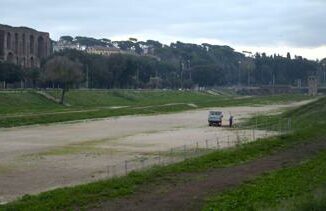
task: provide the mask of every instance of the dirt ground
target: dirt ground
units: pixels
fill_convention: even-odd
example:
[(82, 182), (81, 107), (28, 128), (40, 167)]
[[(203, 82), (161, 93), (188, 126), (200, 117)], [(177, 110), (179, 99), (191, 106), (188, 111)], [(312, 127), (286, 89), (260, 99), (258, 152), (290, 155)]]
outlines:
[[(147, 153), (162, 152), (174, 147), (190, 144), (210, 138), (222, 136), (234, 133), (226, 128), (207, 127), (207, 120), (208, 111), (213, 109), (205, 109), (178, 113), (148, 116), (128, 116), (61, 124), (56, 124), (5, 129), (0, 129), (0, 203), (7, 202), (25, 194), (33, 194), (59, 187), (84, 183), (103, 178), (106, 172), (106, 166), (111, 165), (128, 160)], [(276, 112), (283, 109), (308, 103), (304, 101), (285, 105), (272, 105), (257, 107), (241, 107), (213, 108), (223, 112), (226, 121), (230, 113), (235, 117), (235, 122), (239, 121), (244, 118), (257, 113)]]
[(201, 210), (206, 198), (212, 194), (216, 194), (229, 188), (237, 186), (246, 181), (251, 180), (260, 175), (266, 172), (296, 165), (308, 158), (318, 153), (319, 151), (326, 150), (326, 140), (321, 140), (307, 144), (301, 144), (293, 148), (276, 153), (272, 155), (237, 166), (218, 169), (212, 169), (206, 172), (200, 173), (189, 173), (176, 175), (168, 180), (168, 182), (162, 181), (159, 184), (145, 185), (132, 195), (128, 197), (100, 203), (94, 206), (91, 210), (117, 210), (121, 211), (126, 210), (140, 211), (147, 210), (172, 210)]

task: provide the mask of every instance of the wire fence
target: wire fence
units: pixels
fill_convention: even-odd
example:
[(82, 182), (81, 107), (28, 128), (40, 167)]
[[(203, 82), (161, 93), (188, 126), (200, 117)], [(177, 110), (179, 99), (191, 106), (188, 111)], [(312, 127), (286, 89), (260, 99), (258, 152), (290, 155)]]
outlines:
[(217, 135), (213, 138), (207, 139), (203, 141), (198, 141), (176, 147), (169, 148), (168, 150), (154, 152), (139, 158), (132, 159), (117, 163), (113, 165), (108, 165), (106, 170), (105, 177), (115, 177), (125, 175), (133, 171), (138, 171), (147, 169), (154, 166), (162, 166), (179, 162), (192, 158), (203, 156), (214, 151), (234, 147), (261, 139), (284, 134), (291, 132), (292, 124), (291, 118), (285, 119), (276, 118), (272, 119), (258, 120), (251, 124), (245, 125), (237, 124), (225, 130), (229, 131), (229, 135), (225, 135), (221, 136)]

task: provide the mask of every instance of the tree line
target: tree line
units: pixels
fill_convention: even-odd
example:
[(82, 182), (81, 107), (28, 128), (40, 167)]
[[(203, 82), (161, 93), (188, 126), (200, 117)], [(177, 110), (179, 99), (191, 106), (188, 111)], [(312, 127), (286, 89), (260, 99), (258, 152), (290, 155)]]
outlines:
[[(246, 57), (243, 53), (235, 52), (231, 47), (206, 44), (199, 45), (176, 42), (168, 46), (155, 41), (150, 40), (145, 42), (139, 42), (121, 41), (120, 44), (126, 49), (136, 45), (140, 48), (140, 44), (151, 46), (153, 50), (152, 56), (142, 56), (122, 54), (114, 54), (108, 57), (97, 55), (91, 55), (82, 51), (72, 50), (66, 50), (53, 55), (42, 62), (41, 68), (24, 70), (17, 66), (6, 63), (0, 63), (0, 81), (5, 81), (9, 83), (20, 81), (27, 81), (35, 87), (59, 86), (63, 86), (62, 81), (49, 77), (46, 73), (54, 64), (52, 60), (57, 59), (56, 64), (60, 60), (70, 61), (76, 64), (80, 73), (78, 79), (69, 84), (74, 87), (106, 89), (117, 88), (191, 88), (197, 85), (202, 87), (221, 86), (244, 85), (253, 86), (283, 84), (284, 85), (295, 85), (299, 79), (304, 83), (309, 75), (317, 75), (322, 76), (325, 71), (326, 59), (319, 61), (311, 61), (298, 56), (293, 57), (289, 54), (285, 57), (277, 55), (268, 56), (265, 54), (257, 54), (252, 57)], [(78, 38), (84, 42), (97, 42), (94, 40), (82, 40), (86, 38)], [(110, 40), (105, 40), (105, 42), (110, 42)]]

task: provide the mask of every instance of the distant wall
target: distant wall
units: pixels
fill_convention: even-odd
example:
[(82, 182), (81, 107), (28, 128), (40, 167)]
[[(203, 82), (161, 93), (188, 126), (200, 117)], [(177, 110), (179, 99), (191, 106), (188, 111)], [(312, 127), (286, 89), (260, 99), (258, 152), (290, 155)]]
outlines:
[(51, 51), (51, 45), (49, 35), (49, 33), (36, 31), (36, 30), (25, 27), (13, 27), (5, 25), (0, 25), (0, 60), (12, 63), (20, 66), (26, 68), (39, 67), (42, 59), (43, 59), (49, 56)]

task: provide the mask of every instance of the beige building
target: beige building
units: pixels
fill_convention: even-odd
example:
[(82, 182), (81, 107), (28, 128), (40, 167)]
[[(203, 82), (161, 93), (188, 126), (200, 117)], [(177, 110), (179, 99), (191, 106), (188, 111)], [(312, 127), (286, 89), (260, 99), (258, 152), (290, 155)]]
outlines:
[(94, 54), (98, 55), (109, 56), (113, 54), (117, 54), (121, 53), (120, 54), (124, 53), (123, 51), (117, 48), (112, 48), (100, 46), (94, 46), (92, 47), (88, 47), (86, 48), (86, 52), (90, 54)]

